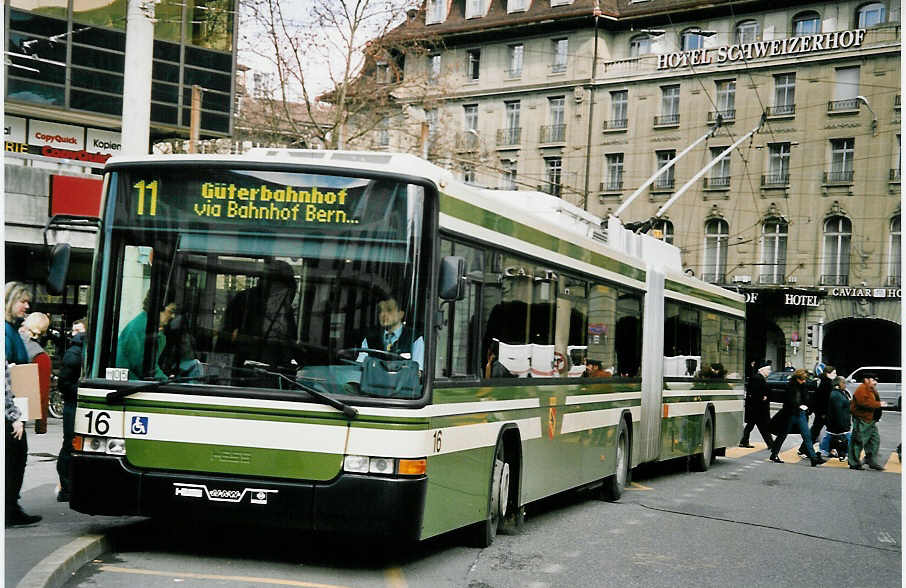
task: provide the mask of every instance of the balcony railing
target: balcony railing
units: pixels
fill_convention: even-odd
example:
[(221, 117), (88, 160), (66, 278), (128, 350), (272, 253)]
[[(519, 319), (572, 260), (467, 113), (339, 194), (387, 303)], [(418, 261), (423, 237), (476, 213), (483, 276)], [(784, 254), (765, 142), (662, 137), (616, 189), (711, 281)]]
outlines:
[(538, 186), (539, 190), (554, 196), (560, 197), (561, 193), (561, 184), (556, 184), (547, 182)]
[(479, 149), (480, 143), (478, 136), (469, 132), (458, 133), (456, 137), (456, 145), (457, 149), (470, 151)]
[(761, 187), (784, 187), (789, 185), (789, 173), (774, 173), (761, 176)]
[(658, 177), (651, 186), (651, 190), (660, 191), (672, 190), (675, 185), (675, 178), (671, 177), (665, 178)]
[(540, 127), (540, 132), (539, 141), (542, 143), (550, 143), (565, 142), (565, 136), (566, 124), (560, 124), (558, 125), (549, 125)]
[(680, 114), (668, 114), (666, 115), (659, 115), (654, 117), (654, 126), (675, 126), (679, 125), (680, 121)]
[(723, 122), (730, 122), (735, 120), (735, 116), (736, 112), (735, 109), (723, 109), (725, 110), (711, 111), (708, 114), (708, 123), (715, 123), (719, 115), (721, 117)]
[(891, 168), (889, 171), (889, 182), (895, 182), (900, 183), (900, 168)]
[(512, 128), (508, 128), (498, 129), (496, 135), (496, 142), (498, 146), (517, 145), (521, 144), (521, 127), (514, 127)]
[(851, 99), (829, 101), (827, 104), (827, 111), (832, 112), (849, 111), (858, 110), (860, 106), (860, 101), (855, 98)]
[(603, 122), (603, 131), (612, 130), (623, 130), (628, 128), (628, 119), (617, 119)]
[(783, 272), (779, 271), (778, 273), (774, 274), (767, 274), (759, 275), (758, 280), (759, 284), (780, 284), (784, 283), (784, 279)]
[(901, 287), (901, 276), (888, 276), (886, 280), (886, 286), (891, 287)]
[(841, 171), (832, 171), (824, 173), (823, 184), (852, 184), (854, 172), (853, 170), (845, 170)]
[(599, 192), (617, 192), (623, 190), (623, 183), (622, 179), (618, 179), (614, 180), (609, 180), (605, 182), (601, 182)]
[(564, 63), (555, 63), (551, 64), (551, 73), (564, 73), (567, 69), (567, 63), (563, 62)]
[(848, 285), (848, 275), (842, 275), (824, 274), (820, 276), (820, 285), (830, 285), (843, 286)]
[(521, 67), (519, 68), (513, 68), (506, 70), (506, 74), (508, 78), (517, 78), (521, 77), (523, 71)]
[(725, 282), (725, 273), (702, 273), (702, 280), (706, 282), (720, 284)]
[(786, 105), (779, 105), (766, 107), (766, 114), (768, 117), (791, 116), (795, 114), (795, 104), (790, 104)]
[(703, 178), (703, 185), (704, 189), (725, 189), (730, 187), (731, 176), (721, 176), (719, 177)]

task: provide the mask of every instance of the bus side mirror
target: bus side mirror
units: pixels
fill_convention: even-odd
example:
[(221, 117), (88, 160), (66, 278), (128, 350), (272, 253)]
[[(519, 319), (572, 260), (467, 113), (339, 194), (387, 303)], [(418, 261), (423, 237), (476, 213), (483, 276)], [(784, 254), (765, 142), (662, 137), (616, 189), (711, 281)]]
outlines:
[(61, 295), (65, 289), (70, 261), (71, 248), (69, 243), (58, 243), (53, 246), (50, 255), (50, 262), (47, 276), (46, 285), (48, 293), (54, 296)]
[(440, 267), (439, 286), (439, 296), (442, 300), (449, 301), (462, 300), (465, 295), (465, 258), (458, 256), (446, 256), (442, 258)]

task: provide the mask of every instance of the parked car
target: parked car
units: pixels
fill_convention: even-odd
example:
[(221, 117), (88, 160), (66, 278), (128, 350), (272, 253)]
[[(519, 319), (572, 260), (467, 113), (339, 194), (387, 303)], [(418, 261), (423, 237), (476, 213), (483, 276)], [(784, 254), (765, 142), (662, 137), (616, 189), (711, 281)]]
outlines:
[(866, 372), (873, 372), (877, 377), (877, 389), (880, 399), (886, 402), (889, 407), (897, 410), (901, 410), (901, 394), (902, 368), (893, 366), (865, 366), (857, 369), (850, 374), (847, 378), (847, 388), (852, 394), (863, 381), (863, 374)]
[[(769, 390), (769, 398), (771, 402), (782, 403), (788, 387), (788, 383), (794, 372), (791, 368), (788, 370), (773, 372), (768, 375), (766, 379)], [(809, 393), (813, 393), (817, 390), (818, 380), (813, 373), (808, 372), (808, 378), (806, 386)]]

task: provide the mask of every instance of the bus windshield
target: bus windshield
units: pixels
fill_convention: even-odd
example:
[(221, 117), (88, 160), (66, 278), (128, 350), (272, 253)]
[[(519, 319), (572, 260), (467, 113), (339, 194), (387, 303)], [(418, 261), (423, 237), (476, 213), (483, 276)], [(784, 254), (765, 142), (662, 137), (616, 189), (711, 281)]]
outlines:
[(98, 364), (102, 376), (115, 379), (177, 381), (193, 385), (294, 390), (305, 397), (304, 387), (331, 394), (411, 399), (421, 398), (425, 348), (423, 338), (427, 251), (423, 234), (424, 187), (390, 180), (318, 174), (240, 169), (149, 166), (112, 171), (108, 183), (107, 224), (103, 271), (106, 286), (100, 289), (99, 320), (103, 334)]

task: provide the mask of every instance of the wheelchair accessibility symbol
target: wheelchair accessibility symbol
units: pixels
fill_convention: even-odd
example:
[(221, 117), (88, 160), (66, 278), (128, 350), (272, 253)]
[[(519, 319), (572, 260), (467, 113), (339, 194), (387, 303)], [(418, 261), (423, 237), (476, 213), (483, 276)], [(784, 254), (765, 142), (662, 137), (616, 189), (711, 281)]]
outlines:
[(142, 416), (133, 416), (131, 422), (131, 433), (135, 435), (146, 435), (148, 432), (148, 417)]

